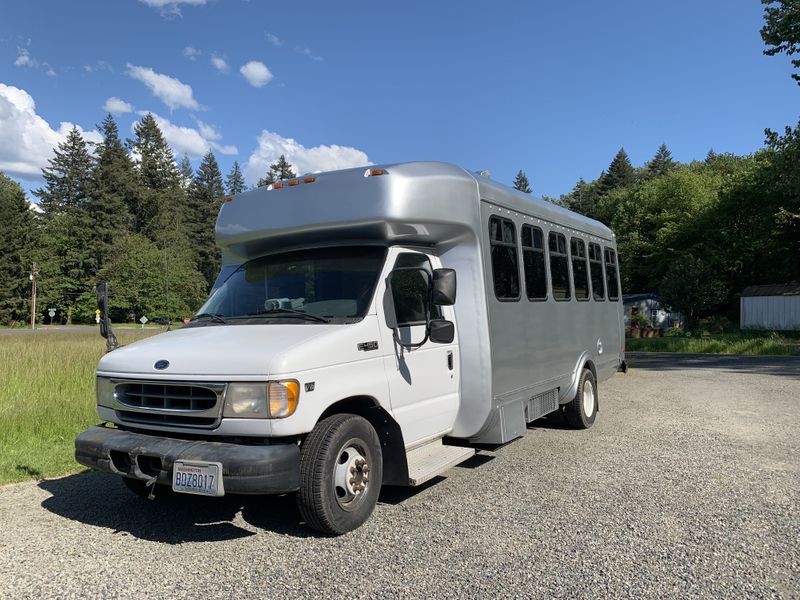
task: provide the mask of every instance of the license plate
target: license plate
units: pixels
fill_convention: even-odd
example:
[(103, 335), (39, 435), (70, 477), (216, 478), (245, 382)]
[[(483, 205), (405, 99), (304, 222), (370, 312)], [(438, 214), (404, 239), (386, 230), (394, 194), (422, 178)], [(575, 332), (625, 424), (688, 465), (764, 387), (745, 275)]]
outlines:
[(222, 475), (222, 464), (217, 462), (189, 461), (174, 461), (172, 489), (176, 492), (212, 496), (224, 496), (224, 489)]

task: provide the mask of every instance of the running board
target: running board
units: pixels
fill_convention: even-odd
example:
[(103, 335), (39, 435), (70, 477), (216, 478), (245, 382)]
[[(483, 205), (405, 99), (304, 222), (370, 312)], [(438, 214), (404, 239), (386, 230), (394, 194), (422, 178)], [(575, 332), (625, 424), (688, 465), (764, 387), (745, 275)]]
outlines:
[(443, 445), (440, 439), (406, 453), (409, 477), (408, 485), (416, 486), (425, 482), (472, 457), (475, 453), (475, 449), (455, 446), (449, 446)]

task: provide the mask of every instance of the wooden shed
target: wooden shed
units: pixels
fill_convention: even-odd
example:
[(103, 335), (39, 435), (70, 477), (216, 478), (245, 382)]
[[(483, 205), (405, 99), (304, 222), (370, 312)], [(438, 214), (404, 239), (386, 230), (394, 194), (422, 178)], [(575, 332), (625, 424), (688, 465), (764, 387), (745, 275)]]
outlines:
[(782, 284), (749, 286), (742, 292), (740, 302), (740, 328), (745, 329), (774, 330), (800, 330), (800, 283), (796, 282)]

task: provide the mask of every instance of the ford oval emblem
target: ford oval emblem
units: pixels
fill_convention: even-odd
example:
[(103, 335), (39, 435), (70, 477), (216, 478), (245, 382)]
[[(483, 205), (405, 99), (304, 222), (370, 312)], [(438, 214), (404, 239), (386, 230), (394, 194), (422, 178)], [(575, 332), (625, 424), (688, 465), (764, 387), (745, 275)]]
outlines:
[(154, 364), (154, 368), (158, 370), (163, 370), (169, 367), (169, 361), (165, 360), (159, 360)]

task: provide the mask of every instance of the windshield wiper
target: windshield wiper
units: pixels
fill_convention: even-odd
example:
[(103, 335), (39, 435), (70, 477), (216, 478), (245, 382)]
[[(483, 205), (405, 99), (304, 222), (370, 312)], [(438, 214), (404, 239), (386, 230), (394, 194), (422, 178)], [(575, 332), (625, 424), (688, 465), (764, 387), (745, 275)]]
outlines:
[(207, 319), (217, 323), (224, 324), (228, 323), (223, 317), (220, 313), (199, 313), (191, 318), (189, 322), (194, 322), (203, 319)]
[(296, 315), (306, 319), (324, 323), (330, 323), (330, 320), (322, 317), (304, 312), (299, 310), (287, 308), (274, 308), (245, 315), (237, 316), (237, 318), (247, 318), (277, 314)]

